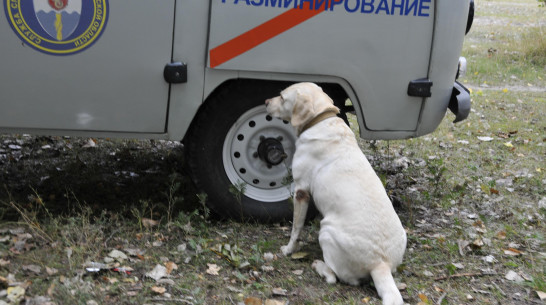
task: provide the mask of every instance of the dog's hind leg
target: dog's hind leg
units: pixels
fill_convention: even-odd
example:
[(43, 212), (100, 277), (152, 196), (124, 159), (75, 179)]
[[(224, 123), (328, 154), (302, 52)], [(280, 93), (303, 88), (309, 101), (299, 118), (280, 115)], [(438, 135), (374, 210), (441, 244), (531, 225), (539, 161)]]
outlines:
[(312, 265), (312, 268), (321, 276), (325, 278), (327, 283), (332, 284), (336, 283), (337, 279), (335, 274), (333, 270), (329, 267), (323, 261), (319, 260), (315, 260)]
[(321, 221), (321, 229), (319, 233), (319, 241), (323, 254), (324, 262), (320, 261), (315, 261), (312, 266), (319, 274), (326, 278), (327, 283), (336, 283), (336, 278), (340, 281), (355, 286), (360, 285), (360, 279), (364, 276), (357, 266), (355, 266), (354, 262), (349, 260), (349, 255), (345, 252), (344, 247), (340, 245), (340, 237), (334, 229), (329, 226), (325, 225)]
[(403, 299), (398, 289), (392, 276), (391, 269), (389, 265), (384, 262), (382, 262), (370, 272), (375, 286), (378, 293), (382, 300), (382, 305), (403, 305)]
[(286, 246), (282, 246), (281, 250), (284, 255), (287, 255), (294, 252), (296, 248), (298, 239), (302, 229), (304, 225), (310, 199), (310, 195), (309, 192), (302, 189), (297, 189), (294, 198), (294, 209), (292, 230), (290, 240)]

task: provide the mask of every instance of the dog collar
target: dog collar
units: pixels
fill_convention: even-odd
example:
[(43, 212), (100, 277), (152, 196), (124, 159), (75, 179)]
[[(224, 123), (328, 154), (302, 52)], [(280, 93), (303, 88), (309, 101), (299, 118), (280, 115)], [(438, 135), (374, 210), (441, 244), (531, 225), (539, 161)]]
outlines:
[(305, 125), (303, 127), (299, 133), (298, 136), (300, 135), (308, 129), (312, 127), (322, 121), (332, 117), (336, 117), (340, 112), (338, 108), (336, 107), (331, 107), (324, 111), (318, 115)]

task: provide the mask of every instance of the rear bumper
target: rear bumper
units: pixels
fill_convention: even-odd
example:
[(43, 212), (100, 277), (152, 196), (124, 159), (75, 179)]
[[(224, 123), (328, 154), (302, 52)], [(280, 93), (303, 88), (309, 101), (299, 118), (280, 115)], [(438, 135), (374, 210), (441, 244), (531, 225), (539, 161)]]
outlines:
[(471, 101), (470, 94), (469, 90), (463, 86), (463, 85), (456, 81), (454, 85), (450, 101), (448, 107), (456, 116), (454, 123), (459, 122), (467, 118), (470, 112), (471, 105)]

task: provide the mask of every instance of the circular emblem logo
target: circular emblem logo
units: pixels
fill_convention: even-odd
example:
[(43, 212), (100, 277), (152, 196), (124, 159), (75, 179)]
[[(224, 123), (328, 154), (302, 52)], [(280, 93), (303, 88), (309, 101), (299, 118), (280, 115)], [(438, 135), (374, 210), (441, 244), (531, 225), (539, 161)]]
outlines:
[(3, 0), (7, 19), (15, 33), (31, 47), (43, 53), (55, 55), (68, 55), (80, 52), (88, 48), (96, 42), (106, 27), (109, 7), (108, 0)]

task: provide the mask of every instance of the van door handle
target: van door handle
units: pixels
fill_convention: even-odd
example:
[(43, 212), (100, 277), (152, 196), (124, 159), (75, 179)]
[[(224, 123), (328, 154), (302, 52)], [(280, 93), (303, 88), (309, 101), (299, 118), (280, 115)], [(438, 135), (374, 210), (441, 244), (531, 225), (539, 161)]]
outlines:
[(174, 63), (169, 63), (165, 66), (164, 71), (164, 77), (165, 81), (172, 84), (179, 83), (186, 83), (187, 81), (187, 65), (186, 63), (178, 62), (172, 62)]

